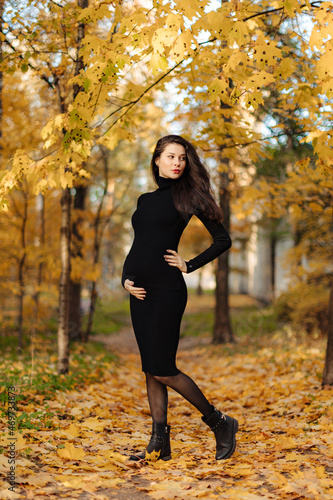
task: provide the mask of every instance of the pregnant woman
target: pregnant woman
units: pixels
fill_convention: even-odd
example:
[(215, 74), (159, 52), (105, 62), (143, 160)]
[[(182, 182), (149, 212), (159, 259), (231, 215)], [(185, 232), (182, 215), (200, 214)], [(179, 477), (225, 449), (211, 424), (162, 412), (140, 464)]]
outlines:
[[(221, 223), (222, 213), (212, 196), (209, 175), (192, 144), (178, 135), (168, 135), (158, 141), (151, 161), (152, 175), (158, 186), (155, 191), (143, 194), (138, 198), (136, 211), (131, 215), (134, 232), (134, 241), (124, 263), (121, 283), (130, 294), (130, 308), (133, 327), (140, 352), (143, 372), (145, 373), (148, 398), (152, 419), (152, 432), (149, 444), (143, 452), (131, 455), (132, 460), (148, 459), (150, 455), (165, 460), (171, 459), (170, 436), (170, 426), (167, 422), (168, 396), (168, 387), (175, 390), (199, 410), (203, 420), (214, 433), (216, 441), (216, 459), (227, 459), (233, 454), (236, 444), (237, 420), (223, 413), (211, 405), (194, 381), (176, 367), (176, 354), (178, 346), (181, 320), (187, 301), (187, 288), (182, 273), (190, 273), (210, 262), (231, 247), (231, 238)], [(213, 242), (211, 246), (190, 261), (184, 261), (177, 251), (180, 238), (193, 213), (200, 219), (212, 236)]]

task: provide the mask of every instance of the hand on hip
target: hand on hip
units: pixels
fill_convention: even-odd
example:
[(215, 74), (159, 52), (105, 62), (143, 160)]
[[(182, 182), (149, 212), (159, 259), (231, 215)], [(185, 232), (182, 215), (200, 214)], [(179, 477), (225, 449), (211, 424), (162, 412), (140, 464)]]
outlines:
[(171, 255), (164, 255), (164, 257), (167, 263), (172, 266), (177, 267), (183, 272), (187, 272), (187, 268), (186, 264), (184, 260), (176, 251), (168, 249), (167, 252), (170, 252)]

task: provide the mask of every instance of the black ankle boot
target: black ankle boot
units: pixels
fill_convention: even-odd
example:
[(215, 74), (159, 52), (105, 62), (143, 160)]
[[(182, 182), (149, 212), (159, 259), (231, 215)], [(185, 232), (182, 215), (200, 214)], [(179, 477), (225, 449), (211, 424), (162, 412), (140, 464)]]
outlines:
[(224, 414), (220, 411), (213, 407), (213, 412), (208, 418), (202, 417), (203, 422), (205, 422), (211, 429), (214, 432), (216, 440), (216, 455), (215, 457), (217, 460), (230, 458), (234, 452), (236, 447), (236, 434), (238, 430), (238, 421), (230, 416)]
[(130, 455), (130, 460), (138, 460), (146, 458), (146, 453), (150, 454), (154, 451), (156, 452), (160, 452), (158, 458), (166, 461), (171, 459), (170, 433), (170, 425), (159, 424), (154, 422), (152, 425), (152, 432), (151, 436), (150, 441), (145, 451), (134, 455)]

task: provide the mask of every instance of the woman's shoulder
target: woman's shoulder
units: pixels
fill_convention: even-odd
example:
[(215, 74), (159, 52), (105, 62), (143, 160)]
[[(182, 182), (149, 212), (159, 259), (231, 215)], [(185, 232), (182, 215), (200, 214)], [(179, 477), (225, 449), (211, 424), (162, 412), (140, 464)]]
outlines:
[(147, 193), (143, 193), (138, 197), (137, 202), (138, 205), (142, 202), (145, 197), (146, 199), (151, 195), (155, 193), (153, 192), (145, 192)]

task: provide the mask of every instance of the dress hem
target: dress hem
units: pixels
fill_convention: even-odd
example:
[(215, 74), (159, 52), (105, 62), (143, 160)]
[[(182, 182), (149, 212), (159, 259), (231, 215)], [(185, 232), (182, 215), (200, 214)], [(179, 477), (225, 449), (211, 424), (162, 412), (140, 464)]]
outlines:
[(148, 370), (150, 369), (145, 370), (143, 367), (142, 370), (145, 373), (149, 373), (150, 375), (162, 377), (168, 377), (175, 376), (181, 373), (181, 372), (178, 368), (176, 373), (166, 373), (160, 374), (162, 373), (156, 373), (156, 371), (154, 370)]

